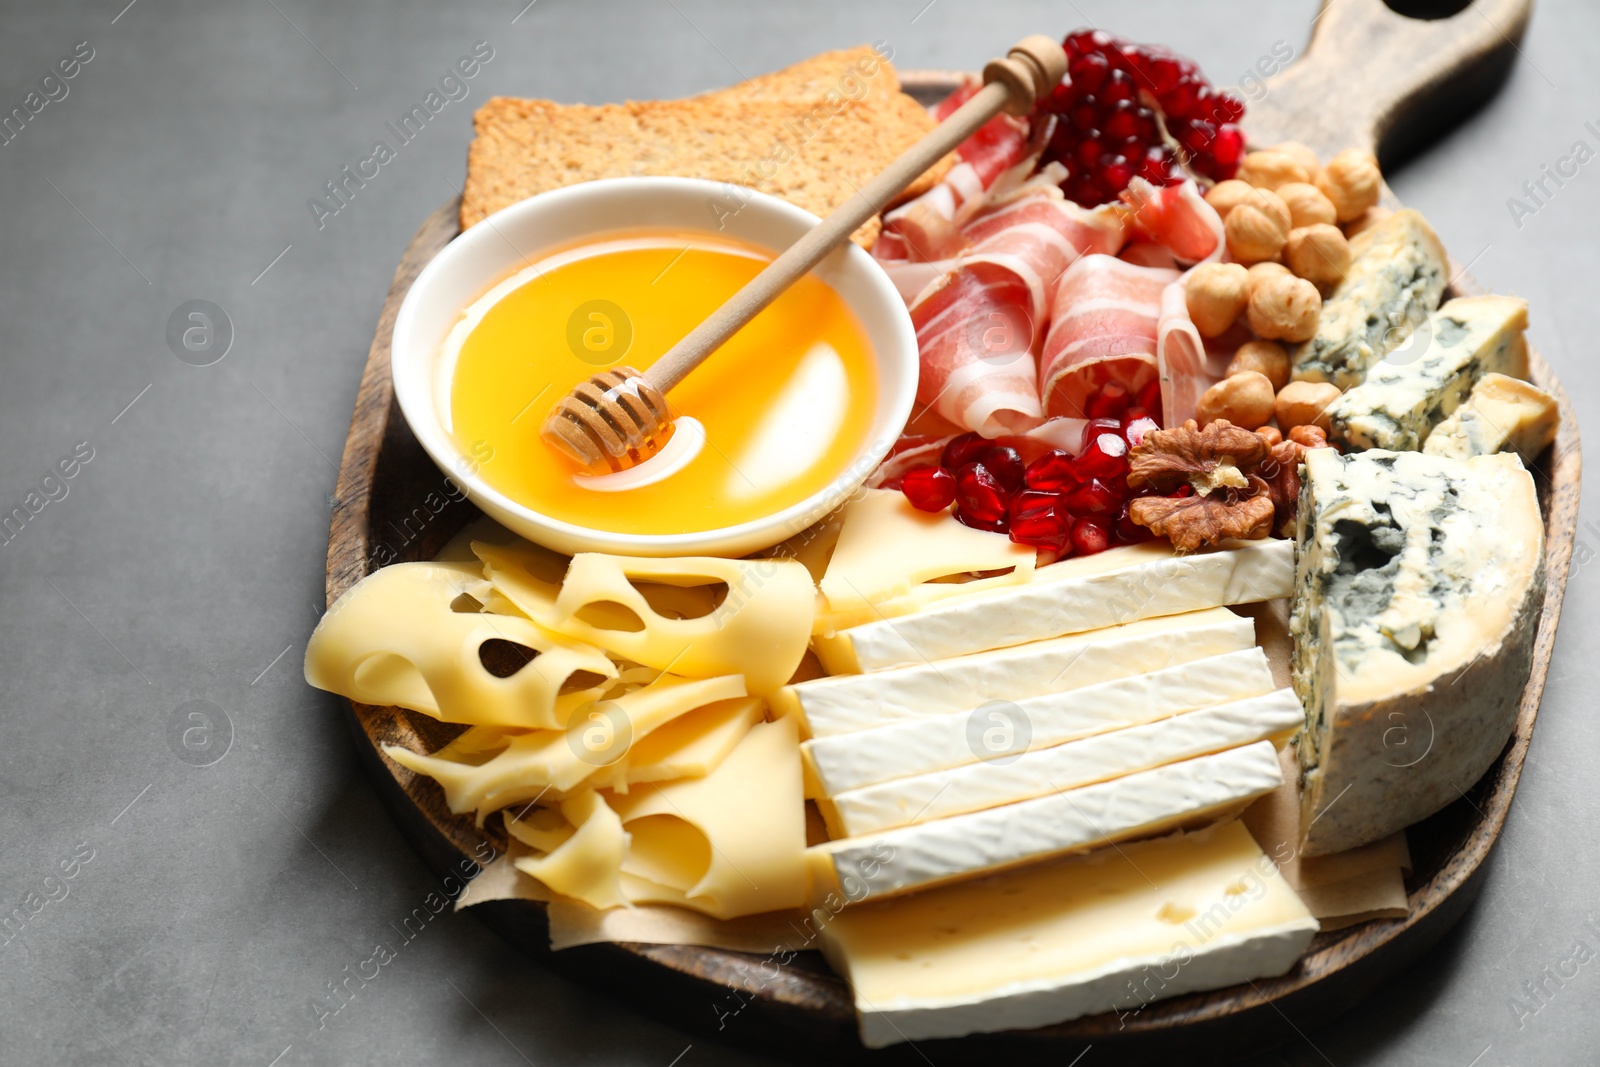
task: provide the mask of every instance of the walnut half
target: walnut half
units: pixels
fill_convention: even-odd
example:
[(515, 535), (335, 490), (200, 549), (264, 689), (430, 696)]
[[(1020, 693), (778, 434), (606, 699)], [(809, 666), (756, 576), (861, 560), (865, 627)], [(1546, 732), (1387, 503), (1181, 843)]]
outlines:
[(1148, 487), (1164, 495), (1135, 498), (1129, 507), (1132, 521), (1168, 538), (1179, 551), (1190, 551), (1233, 538), (1260, 539), (1270, 535), (1277, 512), (1271, 487), (1259, 469), (1271, 460), (1271, 450), (1261, 436), (1223, 420), (1213, 421), (1202, 430), (1193, 419), (1180, 428), (1149, 432), (1131, 454), (1128, 482), (1133, 489)]

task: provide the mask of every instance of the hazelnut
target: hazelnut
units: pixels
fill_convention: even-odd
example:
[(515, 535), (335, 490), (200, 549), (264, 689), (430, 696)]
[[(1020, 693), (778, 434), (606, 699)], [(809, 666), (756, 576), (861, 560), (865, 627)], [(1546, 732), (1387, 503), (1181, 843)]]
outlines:
[(1352, 221), (1377, 204), (1381, 192), (1382, 178), (1377, 162), (1372, 153), (1357, 149), (1350, 149), (1337, 155), (1326, 165), (1316, 181), (1317, 188), (1333, 202), (1339, 222)]
[(1268, 278), (1253, 286), (1247, 310), (1248, 321), (1253, 331), (1263, 339), (1299, 342), (1308, 340), (1315, 334), (1322, 305), (1321, 295), (1312, 282), (1290, 276)]
[(1269, 150), (1247, 153), (1239, 164), (1236, 177), (1254, 187), (1274, 191), (1283, 185), (1293, 183), (1308, 183), (1311, 175), (1289, 155)]
[(1307, 448), (1319, 448), (1329, 446), (1325, 429), (1313, 423), (1296, 426), (1290, 429), (1288, 436), (1290, 440)]
[(1236, 261), (1247, 264), (1276, 259), (1280, 255), (1288, 236), (1291, 221), (1289, 211), (1281, 199), (1269, 191), (1258, 190), (1254, 198), (1233, 208), (1225, 219), (1225, 233), (1228, 250)]
[(1278, 424), (1291, 435), (1298, 426), (1314, 425), (1326, 430), (1329, 424), (1324, 411), (1342, 393), (1338, 387), (1329, 383), (1297, 381), (1288, 384), (1276, 395), (1275, 414)]
[(1221, 217), (1226, 218), (1231, 209), (1254, 198), (1254, 189), (1246, 183), (1233, 178), (1215, 184), (1205, 196), (1206, 202), (1216, 210)]
[(1346, 224), (1344, 228), (1347, 238), (1352, 239), (1362, 232), (1370, 228), (1393, 214), (1392, 210), (1384, 207), (1372, 207), (1357, 218)]
[(1209, 263), (1198, 266), (1188, 274), (1185, 284), (1187, 310), (1199, 333), (1208, 338), (1219, 336), (1232, 326), (1246, 306), (1249, 296), (1249, 274), (1240, 264)]
[(1298, 228), (1318, 224), (1333, 224), (1336, 220), (1336, 213), (1333, 205), (1324, 194), (1310, 183), (1289, 183), (1275, 190), (1290, 211), (1292, 228)]
[(1281, 263), (1268, 261), (1256, 264), (1250, 267), (1248, 271), (1252, 293), (1257, 285), (1267, 278), (1292, 276), (1292, 272)]
[(1289, 382), (1291, 375), (1291, 361), (1284, 347), (1274, 342), (1257, 340), (1248, 342), (1239, 347), (1226, 369), (1227, 376), (1248, 372), (1258, 373), (1266, 377), (1276, 391), (1281, 389)]
[(1337, 227), (1330, 224), (1318, 224), (1292, 230), (1285, 247), (1285, 257), (1290, 268), (1296, 275), (1315, 284), (1331, 286), (1342, 280), (1349, 269), (1351, 258), (1351, 249), (1344, 235)]
[(1221, 418), (1252, 431), (1273, 419), (1275, 399), (1273, 387), (1265, 376), (1255, 372), (1245, 372), (1225, 378), (1210, 387), (1199, 399), (1196, 409), (1196, 417), (1203, 426)]
[(1255, 432), (1266, 444), (1270, 449), (1282, 443), (1283, 435), (1275, 426), (1267, 425), (1256, 428)]
[(1312, 182), (1321, 170), (1321, 162), (1315, 150), (1302, 143), (1290, 141), (1271, 146), (1269, 150), (1289, 157), (1301, 166), (1309, 176), (1307, 180)]

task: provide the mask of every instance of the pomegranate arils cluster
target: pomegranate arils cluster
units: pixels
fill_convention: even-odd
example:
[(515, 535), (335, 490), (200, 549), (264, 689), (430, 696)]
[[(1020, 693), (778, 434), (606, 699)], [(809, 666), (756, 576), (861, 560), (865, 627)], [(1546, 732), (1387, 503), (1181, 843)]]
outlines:
[(1155, 383), (1136, 394), (1113, 382), (1101, 388), (1086, 404), (1093, 417), (1085, 429), (1082, 448), (1076, 456), (1061, 450), (1040, 450), (1039, 443), (1020, 438), (1004, 439), (1021, 443), (1022, 448), (969, 433), (953, 438), (942, 451), (939, 463), (911, 470), (901, 480), (901, 490), (913, 506), (930, 513), (954, 507), (957, 519), (972, 528), (1007, 533), (1014, 542), (1053, 552), (1059, 557), (1094, 554), (1116, 543), (1137, 543), (1151, 539), (1151, 532), (1129, 520), (1129, 500), (1139, 495), (1127, 486), (1130, 449), (1160, 423), (1150, 412), (1159, 406), (1159, 386)]
[(1062, 189), (1069, 198), (1086, 207), (1114, 201), (1136, 174), (1158, 186), (1175, 184), (1185, 179), (1180, 161), (1193, 172), (1216, 181), (1232, 177), (1243, 154), (1244, 140), (1238, 122), (1244, 111), (1242, 100), (1212, 88), (1192, 61), (1157, 46), (1124, 42), (1100, 30), (1079, 30), (1063, 40), (1069, 62), (1067, 77), (1039, 105), (1058, 118), (1044, 158), (1061, 162), (1069, 172)]

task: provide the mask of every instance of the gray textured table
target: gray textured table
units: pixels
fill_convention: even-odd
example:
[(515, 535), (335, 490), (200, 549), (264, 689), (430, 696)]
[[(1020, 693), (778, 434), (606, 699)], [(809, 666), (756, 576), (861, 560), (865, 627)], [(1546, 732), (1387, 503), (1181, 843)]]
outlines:
[[(329, 994), (436, 886), (363, 780), (335, 699), (309, 689), (299, 674), (305, 641), (320, 612), (330, 493), (369, 336), (396, 260), (417, 224), (460, 183), (472, 109), (492, 93), (597, 101), (693, 93), (848, 43), (887, 39), (902, 66), (969, 66), (1026, 33), (1095, 24), (1192, 53), (1217, 81), (1233, 81), (1279, 39), (1302, 46), (1314, 3), (904, 2), (719, 6), (692, 0), (314, 4), (304, 0), (114, 0), (0, 5), (0, 113), (40, 90), (47, 103), (0, 147), (0, 505), (30, 513), (0, 537), (0, 732), (0, 906), (19, 910), (0, 933), (0, 1063), (279, 1065), (408, 1062), (746, 1064), (759, 1058), (660, 1024), (520, 957), (469, 915), (440, 914), (343, 1007)], [(1583, 525), (1546, 700), (1519, 796), (1478, 906), (1437, 951), (1336, 1026), (1300, 1034), (1264, 1063), (1577, 1064), (1600, 1059), (1600, 861), (1591, 839), (1600, 814), (1592, 679), (1600, 601), (1600, 525)], [(1584, 342), (1600, 260), (1600, 164), (1587, 165), (1532, 214), (1514, 218), (1506, 200), (1581, 141), (1600, 149), (1600, 8), (1584, 0), (1543, 0), (1508, 86), (1494, 102), (1392, 179), (1482, 281), (1532, 300), (1533, 336), (1565, 381), (1593, 441), (1600, 440), (1594, 359)], [(494, 51), (478, 76), (334, 215), (307, 207), (480, 40)], [(211, 301), (211, 333), (186, 303)]]

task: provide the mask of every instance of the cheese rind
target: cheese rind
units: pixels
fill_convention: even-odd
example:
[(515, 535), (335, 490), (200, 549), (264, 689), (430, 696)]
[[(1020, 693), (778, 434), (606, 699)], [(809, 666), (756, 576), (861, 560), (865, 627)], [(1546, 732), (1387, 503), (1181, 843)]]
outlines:
[(1553, 396), (1527, 382), (1503, 374), (1491, 373), (1480, 379), (1465, 403), (1460, 406), (1429, 435), (1423, 449), (1426, 454), (1462, 459), (1509, 450), (1515, 452), (1530, 467), (1554, 440), (1559, 426), (1558, 403)]
[(878, 619), (815, 641), (818, 653), (832, 674), (864, 672), (933, 661), (1156, 617), (1288, 596), (1293, 582), (1293, 545), (1285, 540), (1262, 540), (1202, 553), (1177, 555), (1169, 545), (1154, 543), (1115, 549), (1082, 559), (1070, 559), (1037, 570), (1031, 583), (938, 602), (913, 614)]
[(1314, 920), (1241, 824), (1234, 822), (1200, 833), (1131, 844), (934, 890), (889, 902), (848, 907), (821, 927), (822, 947), (832, 966), (853, 984), (863, 1043), (870, 1047), (973, 1033), (1033, 1028), (1114, 1009), (1136, 1009), (1157, 999), (1284, 974), (1318, 931)]
[(899, 720), (869, 730), (814, 738), (801, 746), (826, 796), (986, 760), (1013, 758), (1027, 748), (1042, 749), (1084, 737), (1148, 723), (1195, 708), (1266, 694), (1274, 688), (1271, 669), (1261, 648), (1252, 647), (1123, 678), (1012, 701), (984, 702), (966, 712), (940, 713)]
[(1478, 296), (1453, 299), (1431, 314), (1406, 343), (1370, 368), (1364, 381), (1339, 396), (1326, 409), (1331, 439), (1357, 449), (1381, 448), (1395, 451), (1420, 449), (1438, 424), (1454, 413), (1484, 374), (1493, 373), (1525, 378), (1528, 368), (1524, 333), (1528, 321), (1526, 300), (1501, 296)]
[(1300, 560), (1290, 626), (1295, 636), (1294, 685), (1307, 711), (1306, 737), (1298, 746), (1302, 771), (1303, 855), (1324, 855), (1379, 840), (1453, 802), (1489, 768), (1513, 728), (1527, 678), (1544, 586), (1542, 523), (1533, 481), (1513, 453), (1459, 459), (1375, 450), (1343, 457), (1329, 448), (1307, 451), (1297, 525)]
[(840, 829), (847, 836), (857, 836), (990, 808), (1093, 784), (1168, 764), (1265, 740), (1284, 742), (1304, 723), (1304, 710), (1289, 688), (1264, 695), (1188, 711), (1161, 719), (1018, 754), (1015, 759), (975, 763), (835, 794), (830, 801)]
[(832, 865), (834, 876), (847, 899), (858, 900), (886, 897), (1134, 837), (1148, 836), (1234, 810), (1283, 784), (1275, 747), (1266, 741), (1133, 774), (1124, 777), (1021, 802), (817, 846)]
[(774, 695), (771, 703), (781, 713), (798, 713), (813, 737), (823, 737), (951, 712), (968, 711), (987, 700), (1020, 699), (1108, 681), (1254, 646), (1254, 623), (1222, 607), (1202, 611), (1162, 617), (943, 660), (864, 674), (830, 676), (790, 686)]
[(1351, 241), (1352, 262), (1343, 280), (1323, 303), (1315, 335), (1292, 351), (1294, 380), (1330, 382), (1345, 390), (1360, 383), (1371, 366), (1395, 348), (1438, 306), (1446, 284), (1446, 254), (1436, 234), (1417, 211), (1399, 210), (1361, 233)]

